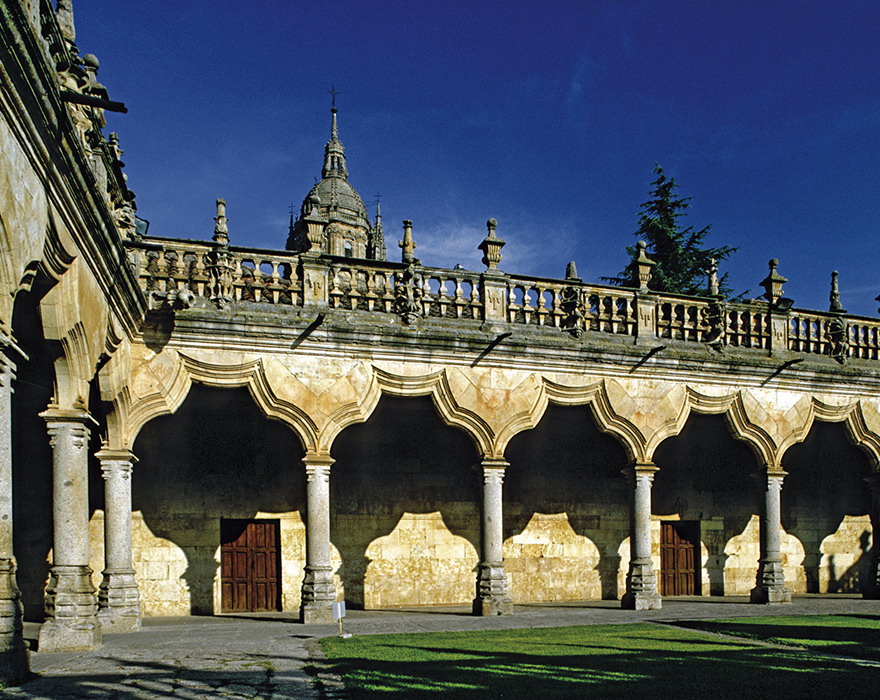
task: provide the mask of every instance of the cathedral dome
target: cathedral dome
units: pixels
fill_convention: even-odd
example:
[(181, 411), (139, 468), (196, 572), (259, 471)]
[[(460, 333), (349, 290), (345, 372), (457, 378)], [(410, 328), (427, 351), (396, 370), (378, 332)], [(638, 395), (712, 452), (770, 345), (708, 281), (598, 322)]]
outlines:
[(317, 208), (320, 215), (330, 221), (340, 221), (356, 226), (368, 228), (370, 224), (364, 202), (360, 196), (347, 180), (336, 176), (324, 178), (314, 185), (304, 200), (301, 210), (301, 216), (305, 216), (310, 213), (313, 204), (317, 204)]

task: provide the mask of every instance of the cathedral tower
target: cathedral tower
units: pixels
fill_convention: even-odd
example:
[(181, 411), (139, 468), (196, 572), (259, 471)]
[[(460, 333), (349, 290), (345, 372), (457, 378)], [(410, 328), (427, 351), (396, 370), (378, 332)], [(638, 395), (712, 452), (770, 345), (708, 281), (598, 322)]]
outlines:
[[(344, 146), (339, 138), (336, 102), (331, 110), (331, 136), (326, 144), (321, 180), (314, 185), (303, 202), (298, 220), (291, 223), (286, 249), (298, 252), (313, 250), (325, 254), (366, 259), (385, 260), (385, 246), (381, 220), (377, 215), (377, 226), (371, 226), (363, 200), (349, 182)], [(323, 231), (319, 241), (315, 234), (309, 237), (309, 223), (313, 231), (318, 227)]]

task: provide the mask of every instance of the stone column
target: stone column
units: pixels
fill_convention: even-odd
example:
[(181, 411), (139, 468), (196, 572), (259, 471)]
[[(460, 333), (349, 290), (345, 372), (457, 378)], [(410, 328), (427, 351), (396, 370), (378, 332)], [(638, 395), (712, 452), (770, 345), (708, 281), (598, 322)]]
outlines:
[[(15, 562), (13, 552), (11, 417), (12, 382), (14, 378), (15, 364), (0, 351), (0, 687), (18, 685), (25, 679), (29, 670), (28, 653), (22, 637), (22, 606), (15, 576)], [(5, 345), (11, 345), (11, 339), (0, 345), (2, 351)], [(0, 343), (7, 338), (0, 335)]]
[(133, 463), (137, 461), (131, 451), (102, 449), (95, 455), (100, 461), (104, 484), (104, 496), (105, 502), (104, 519), (105, 567), (102, 573), (103, 578), (98, 595), (98, 616), (103, 629), (108, 632), (127, 632), (139, 630), (141, 626), (140, 599), (132, 562), (131, 479)]
[(768, 467), (763, 475), (766, 480), (763, 490), (763, 501), (761, 510), (760, 533), (760, 545), (761, 551), (756, 586), (750, 593), (750, 602), (760, 604), (791, 603), (791, 593), (785, 586), (781, 555), (781, 521), (780, 496), (783, 479), (786, 473), (780, 469)]
[(329, 488), (330, 468), (334, 461), (329, 455), (308, 454), (302, 459), (305, 464), (307, 479), (306, 565), (302, 588), (301, 619), (303, 623), (322, 623), (333, 622), (332, 613), (332, 604), (336, 599), (332, 567), (330, 563), (330, 497)]
[(481, 464), (483, 479), (481, 559), (478, 569), (477, 594), (473, 606), (473, 614), (483, 616), (509, 614), (512, 612), (512, 602), (509, 597), (507, 578), (504, 570), (502, 549), (503, 541), (503, 525), (502, 486), (504, 473), (508, 463), (502, 460), (485, 459)]
[(871, 496), (869, 513), (872, 529), (872, 545), (870, 553), (869, 569), (863, 587), (863, 597), (873, 599), (880, 599), (880, 472), (873, 472), (866, 480), (870, 489)]
[(657, 468), (652, 462), (636, 462), (632, 467), (623, 471), (633, 485), (632, 493), (630, 547), (631, 552), (629, 568), (626, 580), (626, 591), (621, 602), (622, 608), (638, 610), (660, 609), (662, 604), (660, 596), (657, 591), (657, 580), (651, 553), (651, 485)]
[(91, 580), (92, 570), (89, 566), (88, 448), (89, 430), (87, 423), (92, 420), (88, 412), (80, 410), (65, 410), (52, 407), (40, 415), (46, 421), (53, 453), (53, 560), (45, 597), (45, 620), (39, 632), (39, 648), (41, 652), (78, 651), (94, 649), (101, 644), (101, 627), (96, 616), (97, 604), (94, 587)]

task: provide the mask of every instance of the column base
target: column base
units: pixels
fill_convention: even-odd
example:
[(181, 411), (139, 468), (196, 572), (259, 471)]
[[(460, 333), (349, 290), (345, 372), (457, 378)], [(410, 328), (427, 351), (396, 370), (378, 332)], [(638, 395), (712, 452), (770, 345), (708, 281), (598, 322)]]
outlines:
[(78, 621), (74, 620), (65, 621), (51, 620), (44, 622), (40, 628), (38, 640), (38, 652), (45, 653), (83, 651), (89, 651), (100, 647), (102, 642), (101, 627), (96, 619), (89, 621), (82, 620)]
[(0, 688), (16, 686), (20, 685), (30, 676), (29, 659), (29, 653), (22, 643), (20, 648), (8, 650), (0, 652)]
[(750, 591), (750, 603), (757, 604), (780, 604), (791, 603), (791, 593), (786, 587), (776, 587), (772, 588), (760, 586), (757, 586)]
[(478, 565), (477, 596), (473, 602), (472, 612), (476, 616), (490, 616), (511, 614), (513, 610), (513, 605), (508, 593), (507, 577), (501, 562), (489, 562)]
[(11, 558), (0, 559), (0, 687), (7, 687), (21, 684), (29, 676), (29, 655), (22, 634), (22, 607), (15, 579), (15, 565)]
[(508, 615), (513, 613), (513, 603), (509, 598), (501, 599), (482, 599), (478, 598), (473, 601), (473, 615), (478, 616), (485, 616)]
[(304, 579), (302, 587), (302, 602), (300, 612), (301, 623), (310, 624), (330, 623), (334, 622), (332, 614), (332, 605), (336, 600), (335, 586), (333, 582), (332, 567), (314, 567), (306, 566)]
[(79, 651), (93, 649), (101, 646), (101, 628), (96, 617), (97, 608), (94, 588), (91, 582), (92, 571), (88, 566), (72, 565), (57, 565), (52, 567), (45, 597), (46, 622), (41, 626), (39, 636), (39, 651), (44, 652)]
[(117, 633), (138, 631), (141, 627), (140, 600), (139, 592), (135, 579), (135, 572), (131, 569), (125, 570), (105, 570), (98, 594), (98, 620), (105, 632)]
[(771, 561), (761, 562), (756, 586), (750, 591), (750, 603), (759, 604), (782, 604), (791, 602), (791, 594), (784, 584), (784, 572), (780, 561)]
[(621, 608), (632, 610), (653, 610), (662, 608), (662, 599), (657, 591), (656, 578), (651, 559), (646, 561), (635, 561), (631, 562), (626, 582), (627, 591), (621, 599)]
[(303, 624), (316, 624), (335, 623), (332, 613), (332, 601), (327, 602), (323, 601), (313, 601), (306, 603), (302, 603), (300, 611), (300, 619)]
[(662, 608), (662, 599), (660, 595), (656, 593), (634, 593), (626, 592), (621, 599), (621, 609), (634, 610), (657, 610)]

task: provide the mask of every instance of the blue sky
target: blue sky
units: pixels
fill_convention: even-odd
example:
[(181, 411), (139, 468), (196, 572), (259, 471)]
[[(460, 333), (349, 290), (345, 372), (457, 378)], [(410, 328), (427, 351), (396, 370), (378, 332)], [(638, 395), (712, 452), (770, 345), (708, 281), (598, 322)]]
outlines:
[(119, 131), (130, 184), (151, 234), (208, 239), (216, 197), (227, 198), (232, 243), (269, 248), (284, 246), (290, 203), (298, 208), (320, 170), (329, 128), (329, 86), (337, 87), (341, 137), (346, 149), (351, 181), (371, 209), (380, 192), (390, 259), (397, 259), (401, 219), (413, 219), (417, 253), (427, 265), (481, 267), (478, 250), (488, 216), (498, 218), (498, 235), (507, 241), (501, 266), (506, 272), (561, 277), (571, 258), (586, 281), (617, 273), (628, 262), (623, 249), (634, 242), (638, 208), (646, 197), (657, 161), (693, 200), (686, 223), (713, 227), (707, 244), (740, 247), (724, 267), (734, 288), (758, 296), (769, 258), (780, 258), (779, 271), (791, 280), (784, 290), (801, 307), (827, 309), (831, 270), (839, 269), (843, 304), (852, 313), (877, 316), (880, 183), (880, 2), (861, 1), (657, 1), (353, 2), (75, 0), (79, 52), (94, 52), (102, 62), (99, 78), (130, 113), (109, 116), (109, 130)]

